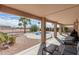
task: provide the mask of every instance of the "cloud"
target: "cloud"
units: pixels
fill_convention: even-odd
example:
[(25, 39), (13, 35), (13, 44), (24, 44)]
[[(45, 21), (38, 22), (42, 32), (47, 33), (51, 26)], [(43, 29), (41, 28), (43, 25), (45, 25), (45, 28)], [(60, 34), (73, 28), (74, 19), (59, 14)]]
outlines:
[(18, 25), (19, 20), (8, 20), (0, 18), (0, 27), (1, 25), (6, 26), (17, 27)]
[(0, 11), (0, 26), (6, 26), (17, 27), (18, 26), (19, 18), (21, 17), (14, 15), (5, 13), (1, 13)]
[[(19, 20), (20, 16), (18, 16), (10, 14), (2, 13), (0, 11), (0, 26), (5, 26), (18, 27)], [(35, 19), (31, 19), (31, 24), (34, 25), (36, 25), (40, 27), (41, 29), (41, 21)], [(53, 23), (51, 23), (47, 22), (46, 25), (46, 27), (50, 27), (53, 28), (55, 26), (51, 24)], [(28, 27), (32, 26), (29, 24), (26, 26)]]

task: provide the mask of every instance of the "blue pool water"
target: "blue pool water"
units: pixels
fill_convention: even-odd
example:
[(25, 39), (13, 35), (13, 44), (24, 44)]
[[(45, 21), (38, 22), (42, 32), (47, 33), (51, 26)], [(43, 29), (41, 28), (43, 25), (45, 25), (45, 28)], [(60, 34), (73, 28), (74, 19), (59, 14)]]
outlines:
[[(41, 35), (41, 32), (35, 32), (35, 35)], [(46, 34), (49, 34), (49, 32), (46, 32)]]

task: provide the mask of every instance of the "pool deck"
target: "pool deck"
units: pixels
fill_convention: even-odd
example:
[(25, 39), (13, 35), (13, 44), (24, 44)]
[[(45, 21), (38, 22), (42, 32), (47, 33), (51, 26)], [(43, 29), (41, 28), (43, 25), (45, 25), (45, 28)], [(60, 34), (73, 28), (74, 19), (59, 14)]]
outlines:
[[(23, 34), (28, 37), (26, 38), (36, 39), (40, 40), (41, 38), (41, 33), (40, 32), (32, 32), (30, 33)], [(47, 30), (48, 34), (46, 34), (46, 38), (48, 39), (52, 37), (53, 32), (48, 31)], [(35, 33), (36, 33), (38, 34), (36, 35)]]

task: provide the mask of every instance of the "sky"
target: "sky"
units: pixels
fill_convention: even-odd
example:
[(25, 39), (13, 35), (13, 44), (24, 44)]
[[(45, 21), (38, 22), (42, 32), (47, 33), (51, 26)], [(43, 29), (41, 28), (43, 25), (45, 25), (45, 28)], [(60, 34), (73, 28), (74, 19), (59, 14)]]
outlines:
[[(20, 17), (20, 16), (15, 15), (11, 14), (4, 13), (0, 12), (0, 26), (7, 26), (16, 27), (20, 27), (18, 25)], [(34, 19), (29, 19), (31, 20), (31, 24), (34, 25), (34, 24), (40, 27), (41, 27), (41, 21)], [(46, 26), (49, 27), (53, 27), (51, 23), (46, 23)], [(28, 24), (27, 27), (30, 27), (32, 25)], [(40, 21), (40, 25), (39, 23)]]

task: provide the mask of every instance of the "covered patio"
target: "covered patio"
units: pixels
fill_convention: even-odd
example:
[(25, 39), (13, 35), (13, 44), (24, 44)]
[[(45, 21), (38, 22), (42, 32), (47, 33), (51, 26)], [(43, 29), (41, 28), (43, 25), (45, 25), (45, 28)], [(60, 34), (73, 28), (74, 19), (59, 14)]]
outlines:
[[(54, 36), (53, 37), (57, 39), (59, 42), (60, 40), (56, 38), (60, 35), (56, 34), (58, 33), (57, 30), (57, 23), (59, 26), (59, 34), (61, 35), (65, 35), (63, 34), (68, 35), (68, 33), (65, 33), (64, 27), (68, 26), (72, 26), (74, 30), (75, 29), (79, 34), (79, 19), (78, 21), (79, 17), (79, 5), (70, 4), (64, 5), (66, 4), (59, 4), (61, 5), (55, 4), (43, 4), (45, 5), (41, 4), (36, 4), (38, 5), (32, 4), (34, 5), (30, 4), (6, 4), (4, 5), (0, 5), (0, 11), (3, 12), (17, 15), (24, 16), (30, 18), (36, 19), (41, 21), (41, 45), (39, 46), (43, 46), (41, 47), (42, 49), (40, 50), (44, 49), (42, 47), (45, 45), (49, 45), (46, 43), (46, 22), (50, 22), (54, 24)], [(42, 52), (41, 53), (42, 55)]]

